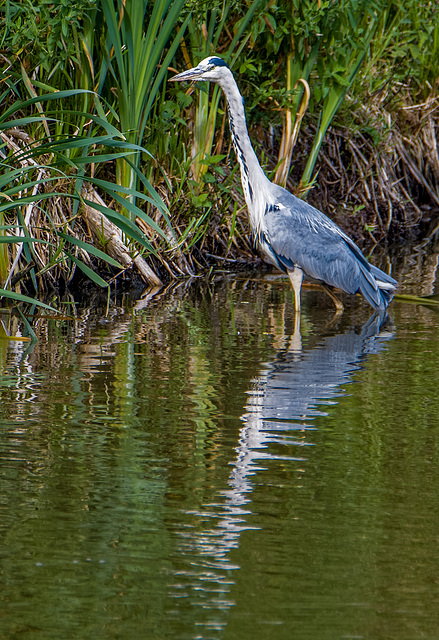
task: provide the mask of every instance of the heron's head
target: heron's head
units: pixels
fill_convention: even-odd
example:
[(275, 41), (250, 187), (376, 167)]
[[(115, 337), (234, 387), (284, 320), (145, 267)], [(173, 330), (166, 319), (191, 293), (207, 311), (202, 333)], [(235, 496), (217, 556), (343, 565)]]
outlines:
[(228, 65), (220, 58), (215, 56), (210, 56), (201, 61), (198, 66), (176, 75), (169, 79), (171, 81), (208, 81), (219, 82), (224, 77), (225, 71), (229, 69)]

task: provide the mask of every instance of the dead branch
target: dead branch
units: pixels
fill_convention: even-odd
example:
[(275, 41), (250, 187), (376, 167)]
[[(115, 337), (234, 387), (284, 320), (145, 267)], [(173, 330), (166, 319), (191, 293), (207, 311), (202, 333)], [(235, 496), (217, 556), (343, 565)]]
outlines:
[[(102, 213), (85, 202), (83, 206), (83, 210), (82, 215), (87, 222), (93, 235), (101, 245), (103, 245), (108, 254), (119, 262), (127, 269), (135, 266), (144, 281), (155, 286), (163, 286), (163, 283), (159, 277), (140, 255), (136, 255), (133, 259), (131, 252), (122, 240), (120, 229), (113, 223)], [(84, 184), (82, 191), (82, 195), (84, 199), (106, 207), (105, 203), (93, 187), (88, 184)]]

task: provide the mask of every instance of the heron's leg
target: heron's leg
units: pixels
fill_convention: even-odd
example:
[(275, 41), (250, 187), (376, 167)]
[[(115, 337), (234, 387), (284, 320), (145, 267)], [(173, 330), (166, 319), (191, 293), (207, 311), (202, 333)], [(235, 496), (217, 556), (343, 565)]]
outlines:
[(301, 289), (303, 278), (303, 272), (300, 268), (296, 266), (293, 271), (287, 271), (294, 291), (295, 301), (295, 313), (299, 315), (301, 308), (301, 301), (300, 297), (301, 293)]
[(292, 353), (300, 354), (302, 351), (302, 341), (300, 327), (300, 313), (295, 313), (294, 326), (294, 332), (291, 338), (290, 349)]
[(326, 294), (330, 297), (334, 304), (336, 308), (336, 311), (340, 313), (344, 311), (344, 307), (342, 302), (341, 301), (333, 292), (330, 288), (330, 287), (323, 283), (322, 285), (321, 285)]

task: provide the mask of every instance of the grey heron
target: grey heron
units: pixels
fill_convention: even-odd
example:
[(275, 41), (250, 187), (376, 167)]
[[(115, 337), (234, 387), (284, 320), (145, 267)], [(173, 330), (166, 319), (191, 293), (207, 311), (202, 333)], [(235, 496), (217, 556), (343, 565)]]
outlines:
[(242, 186), (249, 214), (250, 225), (255, 239), (255, 244), (259, 246), (267, 260), (289, 276), (295, 295), (295, 314), (300, 312), (300, 296), (303, 277), (322, 284), (336, 306), (337, 310), (343, 310), (343, 305), (331, 291), (332, 286), (351, 294), (360, 293), (376, 310), (383, 312), (393, 298), (397, 283), (392, 277), (368, 262), (358, 247), (333, 221), (317, 209), (269, 180), (261, 167), (251, 143), (247, 129), (243, 99), (230, 68), (220, 57), (209, 56), (195, 67), (171, 77), (171, 81), (209, 81), (219, 84), (226, 97), (231, 135), (236, 155), (240, 168)]

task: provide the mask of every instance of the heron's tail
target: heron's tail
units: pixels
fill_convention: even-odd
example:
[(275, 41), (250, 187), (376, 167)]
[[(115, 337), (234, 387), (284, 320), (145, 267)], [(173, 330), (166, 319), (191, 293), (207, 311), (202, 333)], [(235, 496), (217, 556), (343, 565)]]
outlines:
[(368, 263), (369, 268), (367, 274), (362, 270), (365, 277), (360, 287), (360, 291), (369, 303), (375, 308), (379, 310), (385, 310), (395, 295), (397, 284), (396, 280), (375, 266)]
[(394, 278), (384, 272), (373, 265), (371, 265), (371, 271), (375, 278), (380, 289), (381, 294), (386, 301), (387, 305), (391, 302), (395, 294), (398, 283)]

